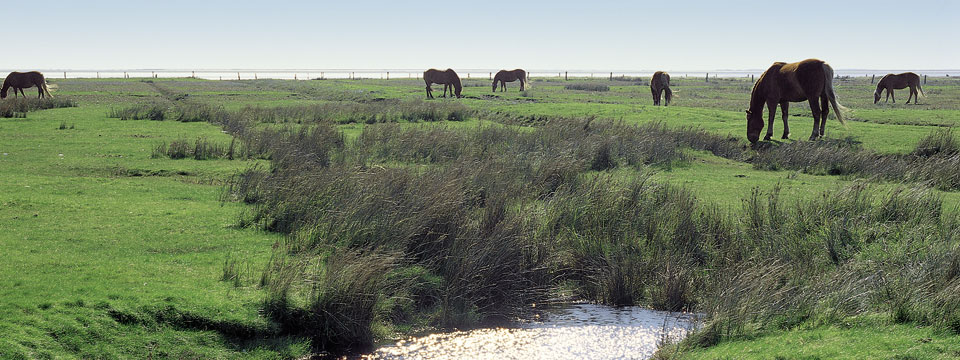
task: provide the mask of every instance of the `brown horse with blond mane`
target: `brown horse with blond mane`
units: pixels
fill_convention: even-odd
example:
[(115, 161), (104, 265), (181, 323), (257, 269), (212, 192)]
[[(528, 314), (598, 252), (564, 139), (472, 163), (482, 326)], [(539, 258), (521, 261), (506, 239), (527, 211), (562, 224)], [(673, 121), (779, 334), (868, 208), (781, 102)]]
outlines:
[(799, 62), (791, 63), (776, 62), (762, 74), (752, 90), (749, 110), (746, 110), (748, 140), (752, 143), (756, 143), (764, 126), (762, 115), (764, 104), (769, 108), (769, 125), (764, 140), (770, 140), (773, 135), (774, 118), (777, 105), (781, 106), (784, 127), (782, 139), (789, 138), (788, 115), (789, 102), (808, 101), (814, 121), (810, 140), (814, 140), (824, 135), (825, 124), (831, 104), (835, 111), (837, 119), (845, 124), (840, 111), (841, 107), (838, 103), (832, 84), (834, 73), (833, 69), (823, 61), (815, 59), (808, 59)]
[(460, 78), (455, 71), (451, 69), (447, 69), (443, 71), (435, 69), (429, 69), (423, 73), (423, 78), (426, 84), (426, 93), (428, 99), (433, 99), (431, 84), (444, 84), (444, 92), (443, 97), (445, 97), (449, 88), (451, 96), (455, 95), (457, 98), (461, 98), (462, 87)]
[(0, 99), (3, 99), (7, 97), (8, 88), (13, 88), (14, 97), (17, 97), (18, 90), (22, 96), (27, 97), (23, 91), (24, 88), (38, 87), (38, 97), (42, 98), (46, 96), (51, 96), (48, 89), (43, 75), (39, 72), (36, 71), (26, 72), (27, 73), (12, 72), (6, 76), (0, 89)]
[(662, 71), (656, 71), (651, 78), (650, 86), (655, 106), (659, 106), (661, 102), (661, 93), (663, 96), (664, 106), (668, 106), (672, 98), (672, 92), (669, 86), (670, 84), (670, 75)]
[(520, 91), (525, 91), (526, 72), (521, 69), (516, 69), (511, 71), (503, 70), (499, 71), (494, 77), (492, 85), (492, 91), (496, 92), (498, 83), (499, 81), (501, 88), (502, 92), (506, 91), (506, 83), (509, 82), (520, 81)]
[(898, 74), (888, 74), (882, 77), (878, 83), (874, 94), (875, 104), (879, 102), (883, 90), (886, 90), (887, 95), (885, 102), (889, 101), (892, 96), (895, 104), (894, 89), (899, 89), (910, 88), (910, 93), (906, 103), (909, 104), (912, 96), (915, 105), (918, 100), (918, 89), (920, 94), (924, 94), (920, 85), (920, 76), (912, 72), (907, 72)]

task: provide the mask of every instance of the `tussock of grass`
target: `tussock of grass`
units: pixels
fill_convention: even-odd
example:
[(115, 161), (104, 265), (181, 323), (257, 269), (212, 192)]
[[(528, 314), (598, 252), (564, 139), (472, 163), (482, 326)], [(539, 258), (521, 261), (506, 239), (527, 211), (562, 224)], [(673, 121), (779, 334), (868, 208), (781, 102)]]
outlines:
[(160, 158), (167, 157), (171, 159), (178, 159), (191, 158), (197, 160), (220, 159), (233, 159), (237, 150), (235, 141), (231, 141), (229, 146), (215, 143), (203, 137), (199, 137), (194, 142), (184, 139), (173, 140), (168, 144), (164, 142), (157, 145), (152, 154), (152, 158)]

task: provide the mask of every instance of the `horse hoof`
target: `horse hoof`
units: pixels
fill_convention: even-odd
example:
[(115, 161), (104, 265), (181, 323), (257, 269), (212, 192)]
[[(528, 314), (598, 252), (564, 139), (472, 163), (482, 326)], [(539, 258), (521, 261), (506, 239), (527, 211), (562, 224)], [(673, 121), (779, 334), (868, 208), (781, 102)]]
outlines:
[(766, 135), (763, 140), (766, 141), (770, 141), (772, 137), (772, 135)]
[(780, 138), (784, 140), (789, 139), (789, 135), (787, 134), (783, 134), (785, 135), (781, 135), (783, 136)]

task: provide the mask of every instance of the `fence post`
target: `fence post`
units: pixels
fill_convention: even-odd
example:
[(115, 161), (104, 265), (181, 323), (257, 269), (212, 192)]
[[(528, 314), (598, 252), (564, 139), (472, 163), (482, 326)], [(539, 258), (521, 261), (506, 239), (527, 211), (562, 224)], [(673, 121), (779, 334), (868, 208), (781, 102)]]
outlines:
[(751, 81), (752, 84), (754, 81), (754, 75), (752, 74), (750, 75)]
[(492, 72), (489, 72), (488, 75), (488, 80), (492, 80)]
[(871, 84), (873, 84), (875, 80), (875, 75), (874, 73), (871, 77)]
[(64, 72), (63, 75), (64, 75), (64, 79), (68, 78), (67, 77), (66, 72)]
[(321, 81), (324, 77), (324, 72), (321, 72), (321, 77), (320, 75)]
[(705, 82), (709, 82), (709, 73), (706, 73), (705, 80)]
[(98, 80), (99, 78), (100, 80), (100, 75), (98, 71), (96, 74)]
[(241, 77), (239, 72), (237, 73), (238, 77), (238, 80), (241, 80)]
[(560, 77), (560, 73), (558, 71), (558, 79)]
[(195, 71), (192, 71), (191, 74), (192, 74), (191, 77), (195, 79), (196, 78), (195, 73)]
[(157, 77), (155, 75), (155, 72), (151, 71), (151, 77), (153, 78)]
[(567, 81), (568, 79), (568, 73), (566, 70), (564, 73), (564, 80)]
[(613, 79), (613, 72), (610, 72), (609, 79), (611, 82)]
[(924, 75), (923, 85), (924, 83), (924, 86), (927, 82), (927, 75)]
[(297, 79), (297, 75), (295, 72), (294, 76), (294, 80), (299, 80)]
[(390, 76), (390, 72), (386, 72), (386, 79), (389, 80)]
[(255, 73), (255, 80), (259, 79), (258, 78), (257, 73)]

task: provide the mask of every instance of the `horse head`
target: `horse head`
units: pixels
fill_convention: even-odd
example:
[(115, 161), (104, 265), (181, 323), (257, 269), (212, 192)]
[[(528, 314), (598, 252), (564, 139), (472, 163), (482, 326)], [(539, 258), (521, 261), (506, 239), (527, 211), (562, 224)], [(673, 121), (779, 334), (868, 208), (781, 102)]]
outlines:
[(4, 89), (0, 90), (0, 99), (5, 99), (7, 96), (7, 88), (2, 88)]
[(748, 140), (752, 143), (756, 143), (759, 139), (760, 134), (764, 126), (762, 116), (762, 112), (753, 113), (751, 110), (746, 110), (747, 128), (747, 136)]
[(495, 92), (496, 92), (497, 88), (497, 79), (495, 79), (492, 84), (492, 91)]
[(881, 97), (880, 92), (878, 89), (874, 94), (874, 104), (877, 104), (879, 101)]

